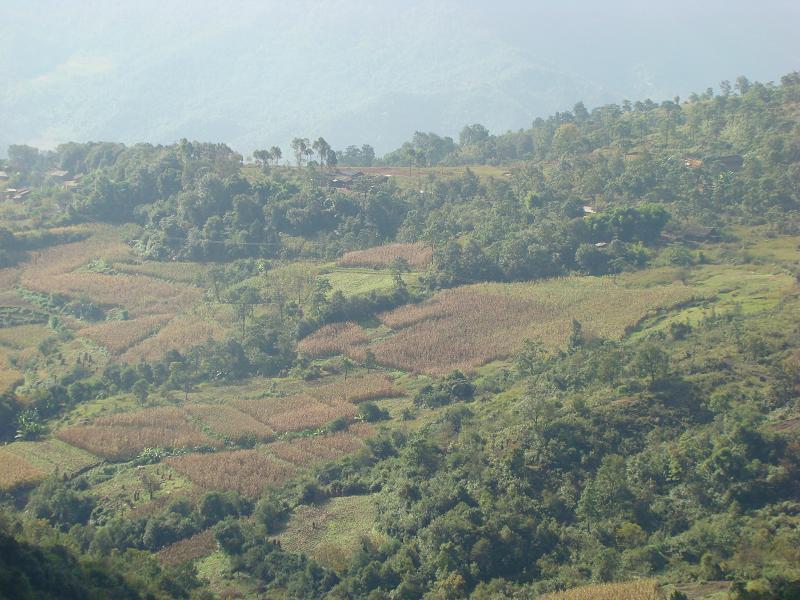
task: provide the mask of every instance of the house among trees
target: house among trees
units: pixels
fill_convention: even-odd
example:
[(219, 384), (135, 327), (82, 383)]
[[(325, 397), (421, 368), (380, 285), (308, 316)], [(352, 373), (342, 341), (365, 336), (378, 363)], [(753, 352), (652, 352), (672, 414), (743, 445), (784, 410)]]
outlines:
[(31, 192), (31, 188), (6, 188), (5, 193), (6, 197), (10, 197), (10, 199), (15, 200), (21, 200)]
[(62, 182), (62, 183), (69, 179), (69, 171), (63, 170), (53, 170), (47, 173), (47, 177), (55, 181)]
[(684, 164), (687, 168), (693, 168), (691, 169), (699, 168), (703, 166), (703, 160), (698, 158), (688, 157), (683, 158)]

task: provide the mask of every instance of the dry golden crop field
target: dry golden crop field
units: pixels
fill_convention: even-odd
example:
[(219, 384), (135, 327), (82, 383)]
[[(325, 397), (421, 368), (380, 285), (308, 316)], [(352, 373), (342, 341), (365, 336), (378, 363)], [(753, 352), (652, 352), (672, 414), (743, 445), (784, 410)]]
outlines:
[(4, 268), (0, 268), (0, 290), (4, 291), (12, 289), (17, 282), (19, 277), (20, 271), (18, 268), (12, 267), (8, 267)]
[(88, 338), (107, 349), (114, 354), (120, 354), (147, 338), (152, 336), (173, 317), (168, 314), (145, 316), (134, 319), (119, 321), (106, 321), (93, 324), (78, 330), (78, 335)]
[(217, 543), (211, 528), (165, 547), (155, 555), (161, 564), (168, 566), (175, 566), (189, 562), (212, 554), (217, 548)]
[(390, 267), (395, 260), (404, 259), (413, 270), (420, 270), (426, 268), (433, 258), (433, 251), (431, 246), (422, 242), (414, 243), (394, 243), (345, 253), (337, 262), (338, 266), (363, 267), (379, 269)]
[(202, 446), (221, 446), (220, 442), (209, 437), (188, 421), (184, 410), (168, 407), (147, 409), (100, 418), (91, 425), (79, 425), (66, 428), (56, 432), (58, 438), (72, 445), (108, 459), (120, 461), (132, 459), (147, 447), (190, 448)]
[(333, 400), (338, 399), (355, 403), (372, 400), (401, 397), (405, 395), (405, 391), (394, 383), (387, 375), (379, 373), (369, 373), (336, 378), (332, 381), (310, 386), (305, 391), (309, 394), (321, 399)]
[(202, 297), (202, 291), (194, 286), (172, 283), (138, 275), (109, 274), (77, 271), (43, 276), (25, 270), (19, 280), (23, 287), (43, 293), (60, 293), (75, 298), (86, 297), (97, 304), (109, 306), (121, 306), (127, 309), (133, 317), (166, 313), (175, 314), (190, 307)]
[(361, 326), (353, 322), (335, 323), (324, 326), (298, 343), (298, 351), (314, 357), (319, 357), (337, 354), (346, 354), (354, 358), (359, 356), (363, 357), (363, 351), (359, 354), (360, 347), (365, 345), (369, 342), (369, 338)]
[(340, 330), (320, 330), (302, 341), (301, 348), (314, 355), (340, 351), (351, 356), (364, 353), (368, 348), (374, 352), (379, 363), (393, 368), (438, 375), (457, 369), (468, 371), (494, 360), (509, 358), (528, 337), (551, 347), (563, 346), (569, 337), (573, 318), (582, 323), (585, 334), (613, 338), (620, 336), (646, 314), (694, 297), (692, 289), (679, 283), (635, 289), (615, 282), (612, 278), (567, 277), (542, 282), (503, 284), (475, 284), (447, 290), (422, 303), (404, 306), (379, 316), (382, 323), (393, 330), (394, 334), (370, 345), (365, 345), (366, 333), (353, 323)]
[(73, 297), (87, 297), (97, 304), (123, 306), (134, 316), (170, 313), (174, 314), (189, 307), (202, 296), (202, 291), (193, 286), (168, 282), (141, 275), (109, 274), (81, 269), (92, 261), (101, 259), (110, 264), (133, 258), (132, 250), (122, 239), (121, 230), (106, 226), (98, 226), (91, 229), (91, 235), (86, 240), (53, 246), (30, 254), (30, 258), (21, 265), (18, 281), (22, 287), (44, 293), (60, 293)]
[(205, 489), (225, 491), (234, 490), (248, 497), (257, 497), (262, 494), (266, 486), (279, 485), (292, 476), (296, 470), (295, 466), (272, 458), (257, 450), (238, 450), (212, 453), (194, 453), (168, 458), (166, 462), (197, 485)]
[(573, 589), (541, 596), (539, 600), (664, 600), (664, 596), (660, 592), (658, 584), (655, 580), (640, 580), (629, 582), (596, 584), (578, 587)]
[(173, 282), (192, 284), (205, 276), (211, 266), (205, 264), (193, 262), (173, 261), (165, 262), (148, 261), (144, 262), (116, 262), (112, 265), (115, 270), (129, 274), (137, 274)]
[(45, 473), (31, 464), (23, 458), (0, 447), (0, 491), (8, 491), (21, 486), (30, 485), (35, 483), (44, 477)]
[(194, 405), (188, 405), (184, 408), (190, 416), (199, 420), (215, 433), (222, 436), (226, 439), (237, 442), (251, 436), (260, 441), (267, 441), (273, 438), (275, 432), (268, 426), (258, 421), (248, 414), (242, 412), (231, 406), (222, 404), (198, 404)]
[(341, 400), (323, 401), (307, 394), (299, 394), (294, 396), (236, 400), (232, 403), (235, 407), (263, 423), (267, 424), (277, 432), (296, 431), (321, 427), (327, 423), (339, 417), (353, 417), (357, 412), (357, 407), (349, 402)]
[(122, 241), (120, 232), (111, 227), (105, 226), (99, 226), (89, 229), (90, 237), (81, 241), (51, 246), (35, 252), (31, 252), (28, 259), (20, 265), (23, 277), (32, 281), (45, 280), (49, 277), (55, 276), (74, 271), (94, 260), (102, 259), (109, 263), (126, 259), (132, 256), (132, 250)]
[(353, 453), (364, 447), (364, 439), (374, 434), (374, 428), (367, 424), (354, 424), (345, 431), (328, 434), (297, 438), (289, 441), (279, 441), (268, 444), (266, 448), (277, 457), (299, 467), (307, 466), (316, 462), (333, 460), (342, 456)]
[(174, 349), (181, 351), (204, 343), (210, 339), (221, 340), (230, 330), (226, 327), (226, 323), (213, 319), (202, 318), (201, 316), (192, 314), (181, 314), (171, 320), (162, 327), (153, 335), (144, 339), (126, 350), (121, 356), (122, 360), (129, 363), (134, 363), (140, 360), (158, 360), (169, 350)]

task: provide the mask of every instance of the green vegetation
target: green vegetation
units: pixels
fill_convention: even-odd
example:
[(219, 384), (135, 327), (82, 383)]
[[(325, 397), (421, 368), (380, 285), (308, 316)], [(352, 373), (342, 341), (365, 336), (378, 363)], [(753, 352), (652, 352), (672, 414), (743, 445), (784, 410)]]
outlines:
[[(661, 103), (645, 102), (563, 112), (523, 130), (496, 136), (474, 124), (457, 141), (422, 133), (380, 162), (368, 146), (337, 153), (323, 140), (295, 139), (295, 168), (278, 167), (276, 148), (255, 152), (252, 166), (225, 145), (182, 141), (176, 145), (66, 144), (51, 152), (14, 147), (15, 180), (32, 187), (31, 198), (0, 224), (0, 456), (0, 589), (18, 597), (81, 597), (474, 598), (703, 597), (774, 600), (800, 594), (800, 328), (800, 123), (800, 76), (790, 73), (777, 86), (739, 81), (738, 90)], [(45, 185), (50, 168), (84, 174), (67, 190)]]

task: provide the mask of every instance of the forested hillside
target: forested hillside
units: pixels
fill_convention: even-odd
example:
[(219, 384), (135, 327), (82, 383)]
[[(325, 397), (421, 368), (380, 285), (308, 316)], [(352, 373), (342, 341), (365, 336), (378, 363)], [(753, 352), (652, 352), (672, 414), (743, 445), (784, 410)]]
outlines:
[(311, 598), (681, 598), (782, 599), (800, 596), (800, 74), (790, 73), (775, 85), (739, 80), (685, 100), (643, 101), (586, 110), (582, 103), (518, 132), (494, 135), (481, 125), (465, 126), (458, 141), (421, 131), (396, 151), (375, 159), (370, 147), (335, 152), (324, 140), (296, 139), (296, 167), (278, 165), (275, 147), (246, 159), (225, 145), (183, 141), (172, 145), (65, 144), (52, 151), (11, 145), (0, 213), (0, 455), (0, 597)]

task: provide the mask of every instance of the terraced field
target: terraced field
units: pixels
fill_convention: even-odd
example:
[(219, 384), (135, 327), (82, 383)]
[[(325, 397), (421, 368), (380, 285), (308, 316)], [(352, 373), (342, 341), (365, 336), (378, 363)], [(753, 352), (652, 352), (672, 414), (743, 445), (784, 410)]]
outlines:
[(673, 283), (649, 287), (629, 287), (610, 278), (569, 277), (534, 283), (496, 284), (477, 284), (447, 290), (420, 304), (404, 306), (379, 316), (380, 321), (394, 333), (370, 344), (368, 332), (355, 323), (327, 326), (300, 342), (300, 349), (316, 357), (341, 352), (355, 359), (362, 359), (367, 349), (372, 350), (380, 364), (399, 369), (436, 375), (459, 369), (468, 371), (494, 360), (508, 358), (529, 337), (553, 348), (563, 346), (569, 337), (573, 319), (580, 321), (587, 335), (617, 338), (647, 314), (666, 309), (697, 296), (697, 292), (684, 285)]
[(52, 473), (70, 476), (82, 471), (100, 462), (100, 458), (73, 446), (56, 439), (48, 439), (41, 441), (17, 441), (0, 448), (0, 489), (9, 489), (34, 483)]
[(665, 596), (661, 593), (658, 583), (654, 580), (644, 580), (622, 583), (608, 583), (583, 586), (562, 592), (540, 596), (541, 600), (664, 600)]

